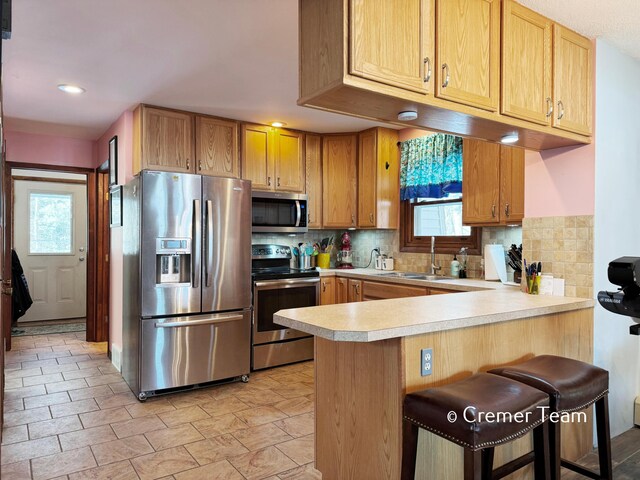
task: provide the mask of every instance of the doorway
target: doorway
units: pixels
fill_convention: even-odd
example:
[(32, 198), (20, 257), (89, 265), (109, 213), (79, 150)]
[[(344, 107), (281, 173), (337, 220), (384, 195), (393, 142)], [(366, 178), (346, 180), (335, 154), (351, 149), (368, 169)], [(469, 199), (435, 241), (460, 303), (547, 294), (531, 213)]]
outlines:
[(87, 269), (86, 257), (88, 241), (87, 220), (87, 176), (83, 174), (37, 170), (12, 169), (13, 197), (13, 245), (25, 274), (33, 302), (32, 306), (18, 321), (18, 328), (35, 325), (48, 326), (58, 324), (61, 332), (70, 328), (77, 331), (81, 322), (86, 329)]

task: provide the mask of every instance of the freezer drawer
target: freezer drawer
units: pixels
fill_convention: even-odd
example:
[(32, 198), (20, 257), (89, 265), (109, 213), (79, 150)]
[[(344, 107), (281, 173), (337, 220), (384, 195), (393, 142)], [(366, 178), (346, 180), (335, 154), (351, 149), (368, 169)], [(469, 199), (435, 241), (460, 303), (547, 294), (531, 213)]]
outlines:
[(235, 377), (249, 373), (250, 366), (250, 354), (251, 320), (250, 309), (233, 312), (165, 318), (143, 319), (141, 323), (141, 338), (140, 391), (145, 393), (163, 389), (192, 385)]

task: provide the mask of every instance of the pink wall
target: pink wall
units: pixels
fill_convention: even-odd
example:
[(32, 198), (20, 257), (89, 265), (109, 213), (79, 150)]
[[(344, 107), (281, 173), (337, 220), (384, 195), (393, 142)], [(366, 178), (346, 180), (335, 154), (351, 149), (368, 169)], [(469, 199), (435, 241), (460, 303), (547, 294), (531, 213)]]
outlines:
[(96, 168), (94, 156), (94, 141), (65, 137), (10, 131), (4, 131), (5, 136), (8, 162), (14, 162), (29, 163), (47, 165), (58, 165), (91, 168)]
[(107, 160), (109, 153), (109, 142), (116, 134), (118, 138), (118, 184), (124, 184), (132, 178), (132, 161), (133, 149), (132, 145), (133, 123), (133, 113), (128, 111), (122, 114), (96, 142), (96, 165), (99, 166)]
[(562, 148), (540, 152), (527, 151), (525, 158), (525, 217), (536, 217), (590, 215), (594, 215), (595, 195), (595, 144), (585, 146)]

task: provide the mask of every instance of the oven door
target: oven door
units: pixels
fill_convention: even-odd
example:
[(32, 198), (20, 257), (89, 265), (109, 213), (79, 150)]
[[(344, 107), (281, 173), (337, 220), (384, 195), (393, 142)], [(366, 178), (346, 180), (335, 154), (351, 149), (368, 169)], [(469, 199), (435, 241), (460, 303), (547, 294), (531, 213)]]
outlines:
[(278, 310), (315, 306), (319, 304), (320, 284), (319, 276), (313, 278), (254, 281), (253, 300), (253, 344), (256, 345), (310, 336), (308, 334), (273, 323), (273, 316)]

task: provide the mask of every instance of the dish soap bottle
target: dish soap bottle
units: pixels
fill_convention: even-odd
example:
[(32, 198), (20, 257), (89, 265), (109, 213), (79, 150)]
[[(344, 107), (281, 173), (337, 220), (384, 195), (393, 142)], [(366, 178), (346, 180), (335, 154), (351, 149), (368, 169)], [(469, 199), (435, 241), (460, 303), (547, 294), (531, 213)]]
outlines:
[(460, 263), (457, 259), (456, 255), (454, 255), (454, 258), (450, 266), (450, 272), (452, 277), (457, 278), (459, 277), (460, 269)]

